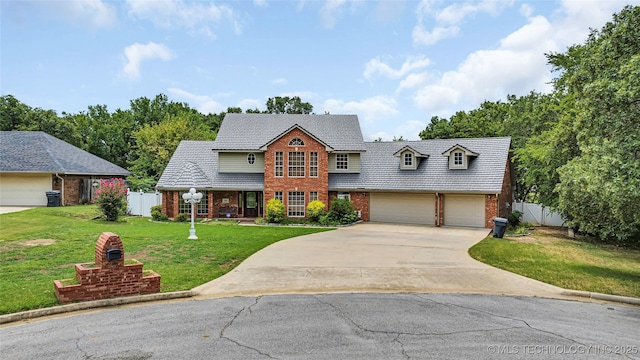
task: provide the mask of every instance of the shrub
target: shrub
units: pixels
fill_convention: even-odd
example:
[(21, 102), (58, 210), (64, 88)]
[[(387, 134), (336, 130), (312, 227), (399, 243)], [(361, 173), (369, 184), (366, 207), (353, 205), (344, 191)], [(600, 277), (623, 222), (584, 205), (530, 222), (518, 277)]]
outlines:
[(358, 217), (353, 205), (350, 200), (346, 199), (334, 199), (331, 205), (329, 212), (329, 220), (334, 221), (341, 224), (349, 224), (357, 221)]
[(284, 205), (280, 200), (276, 199), (272, 199), (267, 202), (266, 209), (266, 218), (267, 222), (272, 223), (282, 223), (285, 219), (285, 209)]
[(314, 201), (309, 202), (307, 206), (307, 216), (310, 221), (315, 222), (319, 222), (321, 216), (325, 215), (325, 204), (318, 200), (314, 200)]
[(186, 213), (180, 213), (175, 217), (175, 221), (178, 222), (186, 222), (190, 220), (190, 214)]
[(123, 179), (119, 178), (115, 178), (108, 180), (100, 180), (100, 184), (96, 191), (97, 200), (96, 201), (97, 205), (104, 215), (107, 221), (117, 221), (120, 215), (126, 215), (127, 205), (127, 187)]
[(166, 215), (162, 213), (162, 205), (159, 205), (151, 207), (151, 214), (152, 220), (157, 221), (163, 221), (167, 220), (167, 216)]
[(518, 227), (521, 221), (522, 212), (518, 211), (513, 211), (512, 213), (508, 215), (508, 223), (513, 227)]

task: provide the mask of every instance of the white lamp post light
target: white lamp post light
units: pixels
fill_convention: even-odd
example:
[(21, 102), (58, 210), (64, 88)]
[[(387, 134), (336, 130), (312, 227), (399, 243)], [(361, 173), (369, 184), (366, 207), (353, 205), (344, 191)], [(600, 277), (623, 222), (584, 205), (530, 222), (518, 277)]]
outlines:
[(188, 239), (197, 239), (194, 223), (195, 212), (196, 210), (194, 205), (200, 202), (203, 196), (203, 193), (196, 192), (196, 188), (191, 188), (188, 193), (184, 193), (182, 196), (185, 202), (191, 204), (191, 223), (190, 234)]

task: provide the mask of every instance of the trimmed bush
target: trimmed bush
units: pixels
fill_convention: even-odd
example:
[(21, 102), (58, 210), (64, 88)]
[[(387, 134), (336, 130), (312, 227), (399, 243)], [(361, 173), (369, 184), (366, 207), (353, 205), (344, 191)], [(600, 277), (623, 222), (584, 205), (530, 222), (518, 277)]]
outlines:
[(307, 216), (310, 221), (315, 222), (319, 222), (321, 216), (325, 215), (325, 204), (318, 200), (314, 200), (314, 201), (309, 202), (307, 206)]
[(186, 213), (180, 213), (175, 217), (175, 221), (178, 222), (185, 222), (190, 221), (190, 214)]
[(165, 221), (168, 219), (166, 215), (162, 213), (162, 205), (158, 205), (151, 207), (151, 214), (152, 220), (157, 221)]
[(272, 223), (282, 223), (285, 219), (285, 209), (284, 205), (280, 200), (276, 199), (272, 199), (267, 202), (266, 207), (266, 218), (267, 222)]
[(347, 199), (339, 199), (335, 198), (332, 203), (329, 212), (329, 222), (333, 221), (342, 224), (349, 224), (359, 220), (356, 212), (351, 201)]

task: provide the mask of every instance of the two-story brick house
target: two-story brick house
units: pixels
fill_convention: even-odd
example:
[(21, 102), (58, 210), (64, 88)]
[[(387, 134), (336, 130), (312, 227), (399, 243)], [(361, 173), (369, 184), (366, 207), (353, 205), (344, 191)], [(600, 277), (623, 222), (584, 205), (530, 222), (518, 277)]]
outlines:
[(238, 217), (251, 218), (264, 216), (264, 204), (272, 198), (277, 198), (284, 202), (288, 217), (306, 217), (306, 204), (317, 199), (328, 205), (337, 197), (347, 197), (352, 201), (364, 221), (374, 221), (457, 226), (492, 227), (492, 218), (506, 215), (505, 204), (512, 201), (512, 182), (509, 158), (510, 138), (461, 139), (391, 142), (364, 142), (357, 115), (227, 114), (215, 141), (182, 141), (156, 186), (163, 194), (163, 212), (171, 218), (182, 212), (191, 212), (180, 196), (192, 187), (205, 194), (197, 209), (197, 217)]

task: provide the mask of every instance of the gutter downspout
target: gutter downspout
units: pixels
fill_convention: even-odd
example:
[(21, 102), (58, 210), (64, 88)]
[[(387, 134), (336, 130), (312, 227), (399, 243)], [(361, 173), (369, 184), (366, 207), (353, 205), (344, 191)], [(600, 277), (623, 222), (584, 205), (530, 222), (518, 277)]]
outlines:
[(499, 199), (499, 195), (497, 192), (496, 197), (496, 205), (497, 213), (497, 217), (500, 217), (500, 208)]
[(436, 215), (437, 213), (436, 226), (440, 227), (440, 199), (439, 194), (437, 191), (436, 194), (437, 201), (436, 202), (437, 206)]
[(55, 173), (56, 178), (60, 179), (61, 181), (61, 194), (60, 205), (63, 206), (64, 206), (64, 178), (59, 176), (59, 174), (57, 173)]

